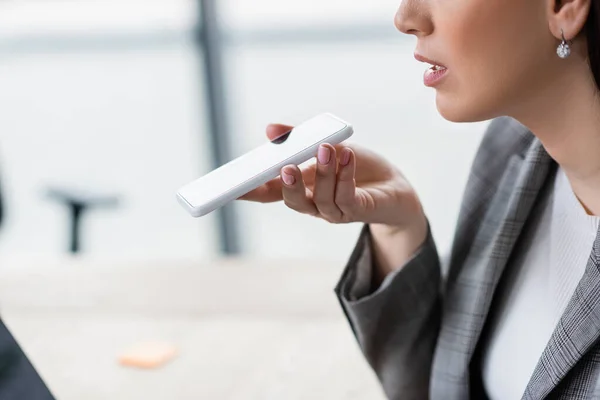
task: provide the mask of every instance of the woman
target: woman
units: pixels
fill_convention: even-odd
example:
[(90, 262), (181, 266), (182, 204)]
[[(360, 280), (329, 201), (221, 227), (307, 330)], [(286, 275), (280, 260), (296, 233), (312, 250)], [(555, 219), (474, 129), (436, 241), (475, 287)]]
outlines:
[[(282, 200), (294, 210), (335, 223), (365, 222), (359, 242), (336, 290), (362, 350), (390, 399), (577, 399), (600, 398), (600, 239), (598, 235), (600, 202), (600, 0), (403, 0), (394, 20), (399, 31), (417, 36), (416, 59), (435, 65), (425, 73), (425, 84), (435, 88), (437, 108), (443, 117), (455, 122), (493, 119), (474, 162), (465, 193), (448, 268), (441, 268), (429, 225), (416, 193), (398, 170), (381, 156), (357, 146), (321, 146), (316, 167), (301, 172), (295, 165), (283, 168), (280, 180), (273, 181), (249, 194), (244, 199), (263, 202)], [(266, 133), (272, 139), (290, 127), (271, 125)]]

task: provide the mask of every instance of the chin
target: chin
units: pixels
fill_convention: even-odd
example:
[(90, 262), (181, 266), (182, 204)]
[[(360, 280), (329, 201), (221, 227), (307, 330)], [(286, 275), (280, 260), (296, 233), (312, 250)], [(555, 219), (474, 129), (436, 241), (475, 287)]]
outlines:
[(451, 122), (460, 123), (480, 122), (492, 119), (499, 116), (488, 107), (482, 107), (482, 102), (472, 101), (467, 101), (459, 96), (453, 96), (446, 94), (441, 94), (437, 91), (436, 96), (436, 106), (439, 113), (443, 118)]

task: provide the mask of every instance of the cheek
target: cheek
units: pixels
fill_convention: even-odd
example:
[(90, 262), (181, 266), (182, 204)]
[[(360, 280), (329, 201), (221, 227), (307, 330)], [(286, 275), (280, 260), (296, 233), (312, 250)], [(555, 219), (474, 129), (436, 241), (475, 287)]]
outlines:
[(436, 25), (439, 39), (445, 43), (443, 47), (450, 72), (447, 81), (438, 87), (436, 100), (439, 111), (446, 118), (455, 121), (475, 121), (489, 119), (504, 114), (509, 104), (517, 99), (520, 92), (540, 66), (539, 57), (535, 52), (543, 50), (539, 43), (545, 22), (543, 9), (540, 2), (516, 0), (467, 0), (463, 2), (445, 2), (449, 18), (445, 18)]

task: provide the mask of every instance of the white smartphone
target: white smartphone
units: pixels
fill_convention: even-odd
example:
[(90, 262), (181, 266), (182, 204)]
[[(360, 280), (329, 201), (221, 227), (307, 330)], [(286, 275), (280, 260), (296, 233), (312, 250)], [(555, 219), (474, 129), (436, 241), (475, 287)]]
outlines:
[(292, 164), (299, 165), (316, 156), (320, 144), (327, 143), (334, 145), (342, 142), (352, 136), (353, 130), (351, 125), (330, 113), (326, 113), (317, 116), (301, 124), (279, 137), (266, 143), (214, 170), (194, 181), (182, 187), (177, 194), (178, 202), (194, 217), (199, 217), (207, 214), (221, 207), (273, 179), (280, 175), (280, 171), (284, 166)]

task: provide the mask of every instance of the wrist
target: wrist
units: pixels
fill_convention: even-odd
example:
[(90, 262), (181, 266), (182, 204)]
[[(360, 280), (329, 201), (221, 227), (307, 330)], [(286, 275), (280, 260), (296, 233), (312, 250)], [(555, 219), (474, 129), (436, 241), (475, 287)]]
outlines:
[(429, 229), (428, 220), (424, 214), (420, 214), (414, 221), (406, 225), (396, 225), (377, 223), (368, 224), (372, 234), (383, 239), (392, 240), (396, 242), (400, 241), (406, 245), (408, 251), (413, 246), (412, 253), (422, 246), (425, 241), (426, 241)]
[(402, 267), (423, 245), (427, 240), (429, 228), (428, 222), (426, 216), (422, 215), (409, 225), (401, 226), (382, 224), (369, 224), (374, 252), (376, 269), (374, 269), (373, 284), (378, 287), (386, 276)]

